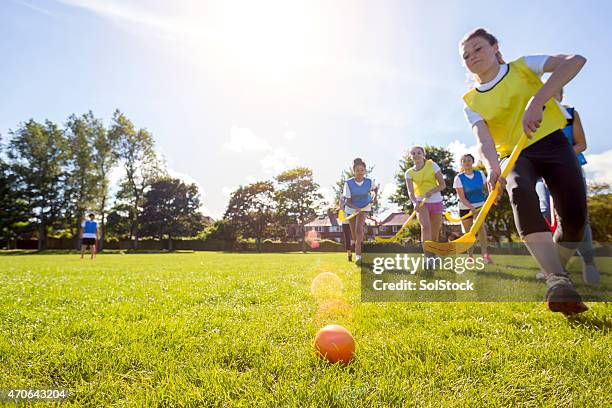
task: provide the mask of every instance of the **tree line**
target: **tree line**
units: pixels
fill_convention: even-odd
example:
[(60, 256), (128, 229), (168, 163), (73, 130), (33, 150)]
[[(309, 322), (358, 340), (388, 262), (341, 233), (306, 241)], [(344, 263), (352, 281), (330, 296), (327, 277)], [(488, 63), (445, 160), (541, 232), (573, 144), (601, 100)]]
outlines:
[[(191, 237), (227, 240), (254, 239), (258, 247), (264, 238), (287, 239), (291, 236), (300, 238), (304, 246), (304, 226), (322, 211), (335, 211), (346, 180), (352, 177), (352, 169), (343, 169), (334, 186), (334, 203), (325, 202), (311, 169), (298, 167), (284, 171), (272, 179), (259, 181), (239, 187), (231, 193), (223, 218), (213, 223), (201, 213), (201, 195), (196, 184), (188, 184), (169, 175), (164, 160), (156, 153), (153, 135), (146, 128), (137, 128), (125, 114), (116, 109), (108, 127), (90, 111), (81, 115), (70, 115), (62, 126), (47, 120), (40, 122), (30, 119), (8, 133), (8, 138), (0, 138), (0, 246), (10, 246), (18, 239), (36, 237), (39, 249), (45, 249), (47, 236), (74, 238), (75, 248), (79, 246), (78, 232), (86, 212), (95, 212), (100, 223), (102, 250), (107, 239), (128, 239), (135, 250), (141, 238), (167, 239), (170, 250), (173, 238)], [(608, 240), (608, 230), (600, 222), (609, 218), (599, 214), (609, 214), (610, 193), (609, 186), (600, 184), (593, 188), (589, 203), (595, 239)], [(447, 184), (442, 194), (447, 207), (458, 203), (452, 184), (455, 173), (452, 152), (445, 148), (427, 145), (427, 157), (440, 165)], [(509, 240), (517, 237), (507, 194), (493, 208), (486, 221), (491, 233), (504, 235)], [(390, 196), (390, 201), (406, 212), (413, 211), (403, 175), (414, 164), (407, 153), (399, 161), (394, 179), (395, 189)], [(112, 185), (111, 174), (119, 169), (121, 174), (119, 181)], [(378, 201), (374, 206), (375, 214), (385, 210)]]
[[(48, 236), (75, 238), (75, 247), (79, 246), (79, 229), (86, 212), (95, 212), (100, 223), (101, 250), (108, 237), (126, 237), (132, 241), (133, 248), (137, 250), (139, 239), (143, 236), (161, 238), (196, 234), (205, 228), (204, 217), (198, 210), (200, 206), (200, 195), (195, 184), (189, 185), (168, 175), (164, 162), (156, 153), (153, 136), (145, 128), (138, 128), (120, 111), (116, 110), (108, 127), (91, 112), (80, 115), (71, 115), (62, 126), (47, 120), (40, 122), (30, 119), (9, 132), (8, 140), (0, 140), (0, 238), (9, 248), (16, 239), (36, 237), (39, 249), (45, 249)], [(123, 174), (116, 186), (111, 186), (111, 174), (119, 165)], [(116, 193), (111, 195), (111, 187), (116, 187)]]

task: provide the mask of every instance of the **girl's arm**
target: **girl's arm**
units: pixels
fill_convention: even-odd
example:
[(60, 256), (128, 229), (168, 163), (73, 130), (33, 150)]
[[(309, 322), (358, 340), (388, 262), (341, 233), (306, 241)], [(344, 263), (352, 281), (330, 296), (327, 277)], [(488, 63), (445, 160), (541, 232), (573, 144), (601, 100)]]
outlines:
[(472, 211), (476, 210), (475, 209), (473, 206), (465, 196), (463, 188), (455, 188), (455, 190), (461, 202), (468, 208)]
[(472, 128), (474, 134), (477, 140), (477, 147), (479, 156), (484, 163), (487, 170), (487, 185), (489, 193), (494, 190), (496, 182), (499, 180), (500, 184), (500, 193), (502, 193), (506, 183), (504, 179), (500, 177), (501, 173), (501, 170), (495, 146), (489, 130), (485, 122), (483, 121), (478, 121)]
[(413, 183), (411, 179), (409, 181), (407, 178), (406, 182), (407, 190), (408, 188), (409, 197), (416, 209), (416, 201), (417, 203), (416, 195), (415, 195)]
[(544, 72), (552, 72), (551, 76), (530, 101), (527, 105), (522, 122), (524, 132), (530, 139), (533, 133), (539, 128), (543, 117), (543, 108), (545, 103), (553, 97), (553, 95), (574, 78), (582, 68), (586, 62), (586, 58), (580, 55), (558, 55), (549, 57), (544, 65)]
[(440, 170), (434, 174), (438, 183), (438, 186), (437, 186), (426, 193), (425, 195), (428, 199), (434, 193), (443, 191), (446, 187), (446, 184), (444, 178)]
[(587, 146), (586, 139), (583, 127), (578, 112), (574, 109), (573, 133), (574, 147), (573, 145), (574, 150), (577, 154), (582, 152), (586, 150)]
[(352, 199), (353, 198), (348, 198), (346, 202), (346, 205), (351, 208), (358, 210), (360, 209), (359, 207), (353, 204)]

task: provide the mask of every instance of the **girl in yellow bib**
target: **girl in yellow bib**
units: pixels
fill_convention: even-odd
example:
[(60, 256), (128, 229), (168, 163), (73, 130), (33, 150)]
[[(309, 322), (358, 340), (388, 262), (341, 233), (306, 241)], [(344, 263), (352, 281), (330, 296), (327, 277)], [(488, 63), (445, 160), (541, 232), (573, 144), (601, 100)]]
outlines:
[[(579, 72), (586, 60), (580, 55), (539, 55), (522, 57), (507, 64), (502, 58), (497, 39), (481, 27), (469, 34), (460, 42), (460, 51), (466, 68), (473, 74), (476, 85), (463, 96), (465, 114), (476, 138), (480, 155), (487, 168), (487, 184), (490, 191), (498, 182), (508, 190), (517, 230), (531, 253), (545, 273), (548, 290), (546, 294), (549, 310), (570, 315), (587, 310), (565, 270), (565, 263), (573, 254), (582, 237), (586, 216), (586, 193), (576, 155), (565, 139), (561, 130), (567, 121), (563, 111), (553, 96)], [(560, 220), (560, 226), (553, 237), (540, 212), (535, 185), (540, 176), (544, 178), (554, 199)], [(506, 180), (500, 178), (502, 166), (523, 133), (528, 137), (528, 142)], [(544, 85), (540, 78), (546, 71), (552, 75)]]
[[(442, 220), (441, 216), (444, 211), (443, 201), (441, 193), (446, 187), (445, 181), (441, 171), (439, 165), (431, 160), (426, 158), (426, 153), (424, 147), (420, 146), (414, 146), (410, 149), (409, 153), (414, 163), (413, 167), (406, 171), (405, 176), (406, 184), (410, 198), (417, 212), (417, 217), (421, 227), (421, 241), (434, 240), (438, 240)], [(422, 201), (426, 199), (425, 203), (421, 206)]]

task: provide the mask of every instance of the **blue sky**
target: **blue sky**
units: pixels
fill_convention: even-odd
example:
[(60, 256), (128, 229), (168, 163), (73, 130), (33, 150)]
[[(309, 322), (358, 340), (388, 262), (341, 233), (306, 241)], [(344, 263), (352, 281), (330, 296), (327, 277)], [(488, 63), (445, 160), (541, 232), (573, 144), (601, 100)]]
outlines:
[(310, 166), (326, 194), (342, 171), (356, 156), (375, 166), (374, 177), (382, 183), (388, 196), (401, 155), (414, 143), (449, 146), (457, 153), (473, 149), (474, 140), (462, 114), (461, 96), (469, 84), (456, 47), (464, 33), (480, 25), (489, 28), (498, 38), (507, 61), (528, 54), (580, 53), (589, 59), (581, 74), (566, 88), (566, 102), (576, 106), (582, 117), (588, 141), (588, 176), (593, 180), (612, 182), (612, 171), (606, 161), (612, 157), (611, 128), (607, 101), (611, 91), (607, 76), (612, 58), (611, 6), (607, 2), (531, 1), (503, 2), (382, 1), (376, 2), (342, 1), (228, 1), (10, 0), (0, 2), (2, 108), (0, 112), (0, 132), (4, 135), (29, 118), (63, 123), (70, 114), (92, 110), (108, 124), (113, 111), (118, 107), (139, 126), (149, 129), (173, 173), (200, 184), (206, 212), (217, 218), (223, 214), (229, 193), (239, 185), (272, 177), (284, 169), (297, 165)]

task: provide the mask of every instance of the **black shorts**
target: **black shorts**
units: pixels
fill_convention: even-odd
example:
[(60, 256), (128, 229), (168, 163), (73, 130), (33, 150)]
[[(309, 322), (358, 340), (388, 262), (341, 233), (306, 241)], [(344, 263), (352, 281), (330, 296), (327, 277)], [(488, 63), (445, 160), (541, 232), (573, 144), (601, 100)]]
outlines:
[[(468, 209), (460, 209), (459, 212), (460, 217), (462, 217), (468, 214), (471, 211)], [(466, 219), (474, 218), (472, 214), (470, 217), (466, 217)], [(478, 209), (482, 207), (480, 207), (475, 208)]]
[(82, 238), (82, 245), (95, 245), (96, 243), (96, 238)]

